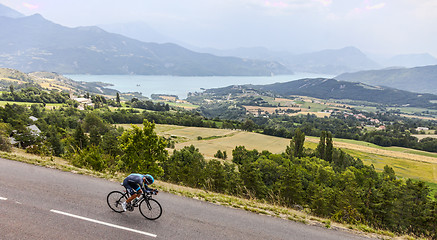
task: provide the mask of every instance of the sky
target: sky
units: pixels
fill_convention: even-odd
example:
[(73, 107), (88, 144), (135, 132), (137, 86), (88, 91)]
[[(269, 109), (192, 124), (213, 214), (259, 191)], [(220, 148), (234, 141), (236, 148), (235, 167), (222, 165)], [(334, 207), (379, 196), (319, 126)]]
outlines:
[(159, 0), (9, 0), (0, 0), (1, 3), (26, 15), (39, 13), (49, 20), (65, 26), (71, 27), (136, 22), (143, 22), (161, 34), (193, 46), (205, 48), (230, 49), (240, 47), (265, 47), (272, 50), (285, 50), (295, 53), (299, 53), (329, 49), (337, 49), (349, 46), (354, 46), (369, 54), (378, 55), (388, 55), (422, 53), (428, 53), (437, 58), (437, 0)]

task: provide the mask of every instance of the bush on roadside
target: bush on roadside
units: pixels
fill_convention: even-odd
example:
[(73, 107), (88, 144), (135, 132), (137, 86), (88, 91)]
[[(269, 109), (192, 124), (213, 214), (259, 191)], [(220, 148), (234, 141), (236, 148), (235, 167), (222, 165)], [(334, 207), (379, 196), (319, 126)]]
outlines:
[(0, 134), (0, 151), (10, 152), (12, 148), (12, 147), (7, 137), (2, 134)]

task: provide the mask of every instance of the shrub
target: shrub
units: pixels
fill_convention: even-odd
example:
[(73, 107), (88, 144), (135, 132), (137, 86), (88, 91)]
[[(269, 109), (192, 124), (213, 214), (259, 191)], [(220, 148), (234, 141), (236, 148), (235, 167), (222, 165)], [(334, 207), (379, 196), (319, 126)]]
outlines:
[(1, 134), (0, 135), (0, 151), (10, 152), (12, 148), (12, 147), (7, 137)]

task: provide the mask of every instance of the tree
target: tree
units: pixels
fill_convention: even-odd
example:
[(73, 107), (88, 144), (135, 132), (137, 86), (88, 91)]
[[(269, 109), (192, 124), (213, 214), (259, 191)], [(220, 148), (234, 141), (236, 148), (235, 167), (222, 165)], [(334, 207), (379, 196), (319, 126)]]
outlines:
[(48, 130), (46, 134), (46, 139), (52, 151), (52, 154), (56, 156), (60, 156), (64, 151), (64, 147), (61, 141), (61, 135), (58, 131), (57, 127), (55, 126), (49, 126)]
[(121, 149), (123, 153), (120, 157), (119, 166), (121, 170), (128, 172), (149, 173), (155, 176), (162, 176), (163, 170), (159, 164), (167, 159), (168, 153), (165, 149), (166, 144), (165, 140), (154, 132), (155, 124), (144, 119), (142, 129), (132, 124), (132, 129), (125, 131), (119, 139)]
[(319, 143), (316, 149), (316, 156), (321, 159), (325, 159), (326, 145), (326, 131), (322, 131), (321, 134)]
[(102, 141), (100, 144), (100, 146), (104, 152), (108, 154), (113, 157), (114, 157), (121, 154), (121, 151), (118, 142), (118, 137), (122, 136), (123, 130), (121, 127), (118, 129), (112, 128), (102, 136)]
[(223, 159), (223, 154), (221, 150), (218, 150), (216, 154), (213, 156), (217, 158)]
[(8, 137), (11, 130), (12, 132), (10, 125), (6, 123), (0, 123), (0, 151), (3, 151), (10, 152), (12, 147), (10, 143)]
[(192, 146), (187, 146), (180, 150), (174, 150), (173, 155), (164, 161), (162, 165), (164, 172), (163, 178), (172, 182), (181, 183), (193, 187), (198, 187), (203, 186), (204, 180), (204, 175), (203, 173), (206, 163), (203, 156), (198, 149), (191, 145)]
[(79, 124), (75, 130), (73, 134), (74, 142), (77, 148), (78, 147), (79, 149), (83, 149), (87, 147), (89, 139), (88, 138), (85, 134), (81, 125)]
[(304, 144), (305, 138), (305, 134), (298, 128), (296, 130), (292, 139), (289, 146), (287, 146), (286, 153), (289, 155), (290, 159), (294, 157), (303, 157)]
[(226, 187), (226, 173), (224, 168), (220, 161), (216, 160), (217, 159), (212, 159), (206, 164), (205, 169), (205, 187), (210, 190), (217, 192), (224, 192)]
[(116, 96), (116, 100), (117, 106), (121, 106), (120, 99), (120, 95), (117, 91)]
[(330, 132), (322, 131), (319, 143), (316, 149), (316, 156), (329, 162), (332, 162), (333, 152), (334, 151), (332, 139), (332, 135)]
[(256, 128), (256, 124), (250, 119), (248, 119), (241, 125), (241, 129), (244, 130), (251, 132), (252, 131)]
[(332, 162), (334, 148), (333, 145), (332, 136), (331, 132), (327, 132), (326, 135), (326, 141), (325, 158), (326, 156), (325, 160), (329, 162)]
[(248, 162), (252, 162), (256, 160), (259, 156), (259, 152), (255, 149), (251, 151), (247, 150), (244, 146), (237, 146), (232, 152), (233, 157), (232, 162), (240, 165), (248, 161)]
[(227, 152), (225, 151), (223, 151), (223, 159), (226, 160), (227, 158)]
[(243, 162), (243, 164), (239, 167), (241, 178), (243, 182), (245, 188), (246, 188), (248, 196), (251, 197), (263, 198), (266, 196), (267, 192), (267, 188), (263, 181), (262, 180), (262, 174), (260, 170), (255, 163), (251, 162)]
[(294, 204), (300, 204), (302, 200), (303, 192), (301, 181), (301, 175), (300, 171), (297, 166), (290, 163), (288, 166), (284, 166), (285, 168), (280, 180), (280, 195), (283, 200), (287, 206), (291, 206)]

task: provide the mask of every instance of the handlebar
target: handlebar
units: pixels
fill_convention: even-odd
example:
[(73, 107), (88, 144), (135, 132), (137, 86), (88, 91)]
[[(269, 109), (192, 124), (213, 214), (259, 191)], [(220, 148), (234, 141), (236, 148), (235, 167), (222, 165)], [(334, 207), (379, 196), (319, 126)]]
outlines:
[(148, 195), (157, 195), (159, 191), (156, 189), (152, 189), (154, 190), (146, 191), (147, 196)]

